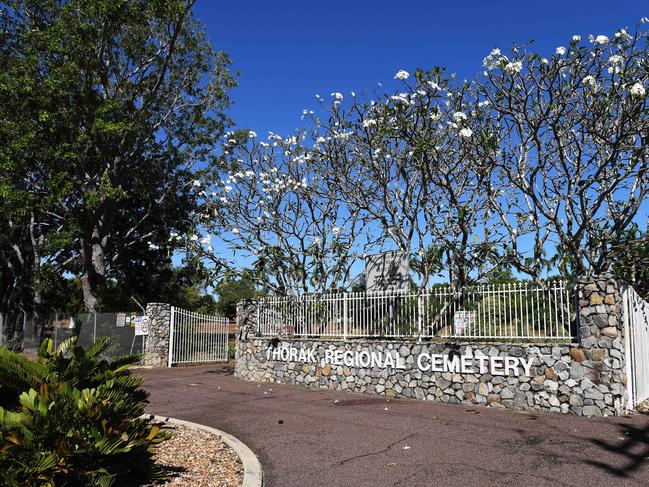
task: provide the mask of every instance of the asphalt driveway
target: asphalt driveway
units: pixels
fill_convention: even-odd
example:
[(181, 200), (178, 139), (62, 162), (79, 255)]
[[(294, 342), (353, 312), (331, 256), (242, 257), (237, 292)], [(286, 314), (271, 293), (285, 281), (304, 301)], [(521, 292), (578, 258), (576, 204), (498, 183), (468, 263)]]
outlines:
[(145, 379), (145, 387), (151, 394), (148, 412), (201, 423), (227, 431), (242, 440), (258, 455), (264, 470), (265, 486), (486, 486), (497, 485), (574, 486), (649, 485), (649, 416), (636, 415), (623, 418), (585, 418), (552, 414), (534, 414), (402, 399), (320, 390), (311, 390), (289, 385), (246, 382), (235, 379), (230, 366), (137, 370)]

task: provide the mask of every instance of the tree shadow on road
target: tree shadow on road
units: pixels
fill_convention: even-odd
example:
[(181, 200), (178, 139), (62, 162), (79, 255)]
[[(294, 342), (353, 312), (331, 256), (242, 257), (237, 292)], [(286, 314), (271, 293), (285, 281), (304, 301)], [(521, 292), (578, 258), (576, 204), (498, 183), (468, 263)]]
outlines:
[(624, 424), (619, 424), (619, 435), (621, 439), (619, 442), (609, 442), (599, 439), (590, 439), (591, 443), (604, 450), (615, 454), (619, 456), (620, 462), (616, 465), (602, 461), (588, 460), (588, 463), (597, 467), (603, 469), (616, 476), (626, 478), (645, 465), (649, 465), (649, 422), (645, 426), (640, 428)]
[(232, 363), (226, 363), (214, 369), (208, 370), (202, 373), (206, 374), (229, 375), (233, 375), (234, 373), (234, 364)]

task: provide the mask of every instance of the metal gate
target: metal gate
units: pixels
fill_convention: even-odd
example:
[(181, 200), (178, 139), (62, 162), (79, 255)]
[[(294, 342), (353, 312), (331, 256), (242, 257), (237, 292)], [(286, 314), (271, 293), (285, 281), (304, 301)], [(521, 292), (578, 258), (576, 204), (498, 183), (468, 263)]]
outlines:
[(169, 345), (168, 366), (170, 367), (174, 364), (201, 364), (228, 361), (228, 331), (229, 319), (224, 317), (203, 315), (178, 308), (172, 306), (171, 311), (170, 340)]
[(626, 365), (627, 377), (628, 407), (631, 411), (639, 404), (649, 398), (649, 303), (641, 298), (639, 294), (631, 287), (627, 287), (623, 293), (623, 298), (626, 344), (626, 353), (627, 361)]

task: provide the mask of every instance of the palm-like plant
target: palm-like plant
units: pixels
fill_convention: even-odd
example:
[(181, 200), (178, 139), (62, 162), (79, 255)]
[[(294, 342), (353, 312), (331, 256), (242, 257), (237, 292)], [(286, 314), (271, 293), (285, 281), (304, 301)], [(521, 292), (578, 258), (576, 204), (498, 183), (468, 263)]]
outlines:
[(108, 338), (101, 339), (86, 350), (76, 345), (76, 338), (70, 338), (53, 354), (51, 341), (47, 340), (40, 347), (38, 360), (33, 362), (12, 352), (0, 348), (0, 483), (7, 485), (48, 485), (81, 486), (139, 485), (165, 478), (165, 471), (155, 463), (153, 456), (156, 445), (168, 438), (169, 434), (142, 417), (148, 394), (141, 388), (142, 380), (132, 375), (129, 367), (140, 359), (135, 355), (106, 360), (102, 354), (110, 344)]

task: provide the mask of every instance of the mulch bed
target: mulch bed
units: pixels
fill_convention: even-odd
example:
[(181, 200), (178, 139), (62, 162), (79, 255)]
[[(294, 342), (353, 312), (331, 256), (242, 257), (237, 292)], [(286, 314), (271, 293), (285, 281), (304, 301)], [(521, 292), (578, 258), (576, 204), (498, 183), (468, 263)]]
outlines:
[(171, 479), (162, 485), (169, 486), (204, 487), (229, 487), (242, 485), (243, 479), (243, 466), (237, 454), (215, 434), (191, 427), (168, 424), (164, 427), (172, 432), (172, 438), (160, 444), (156, 454), (156, 459), (159, 464), (169, 467), (171, 474)]
[(649, 414), (649, 400), (648, 400), (641, 403), (636, 406), (636, 412), (643, 414)]

